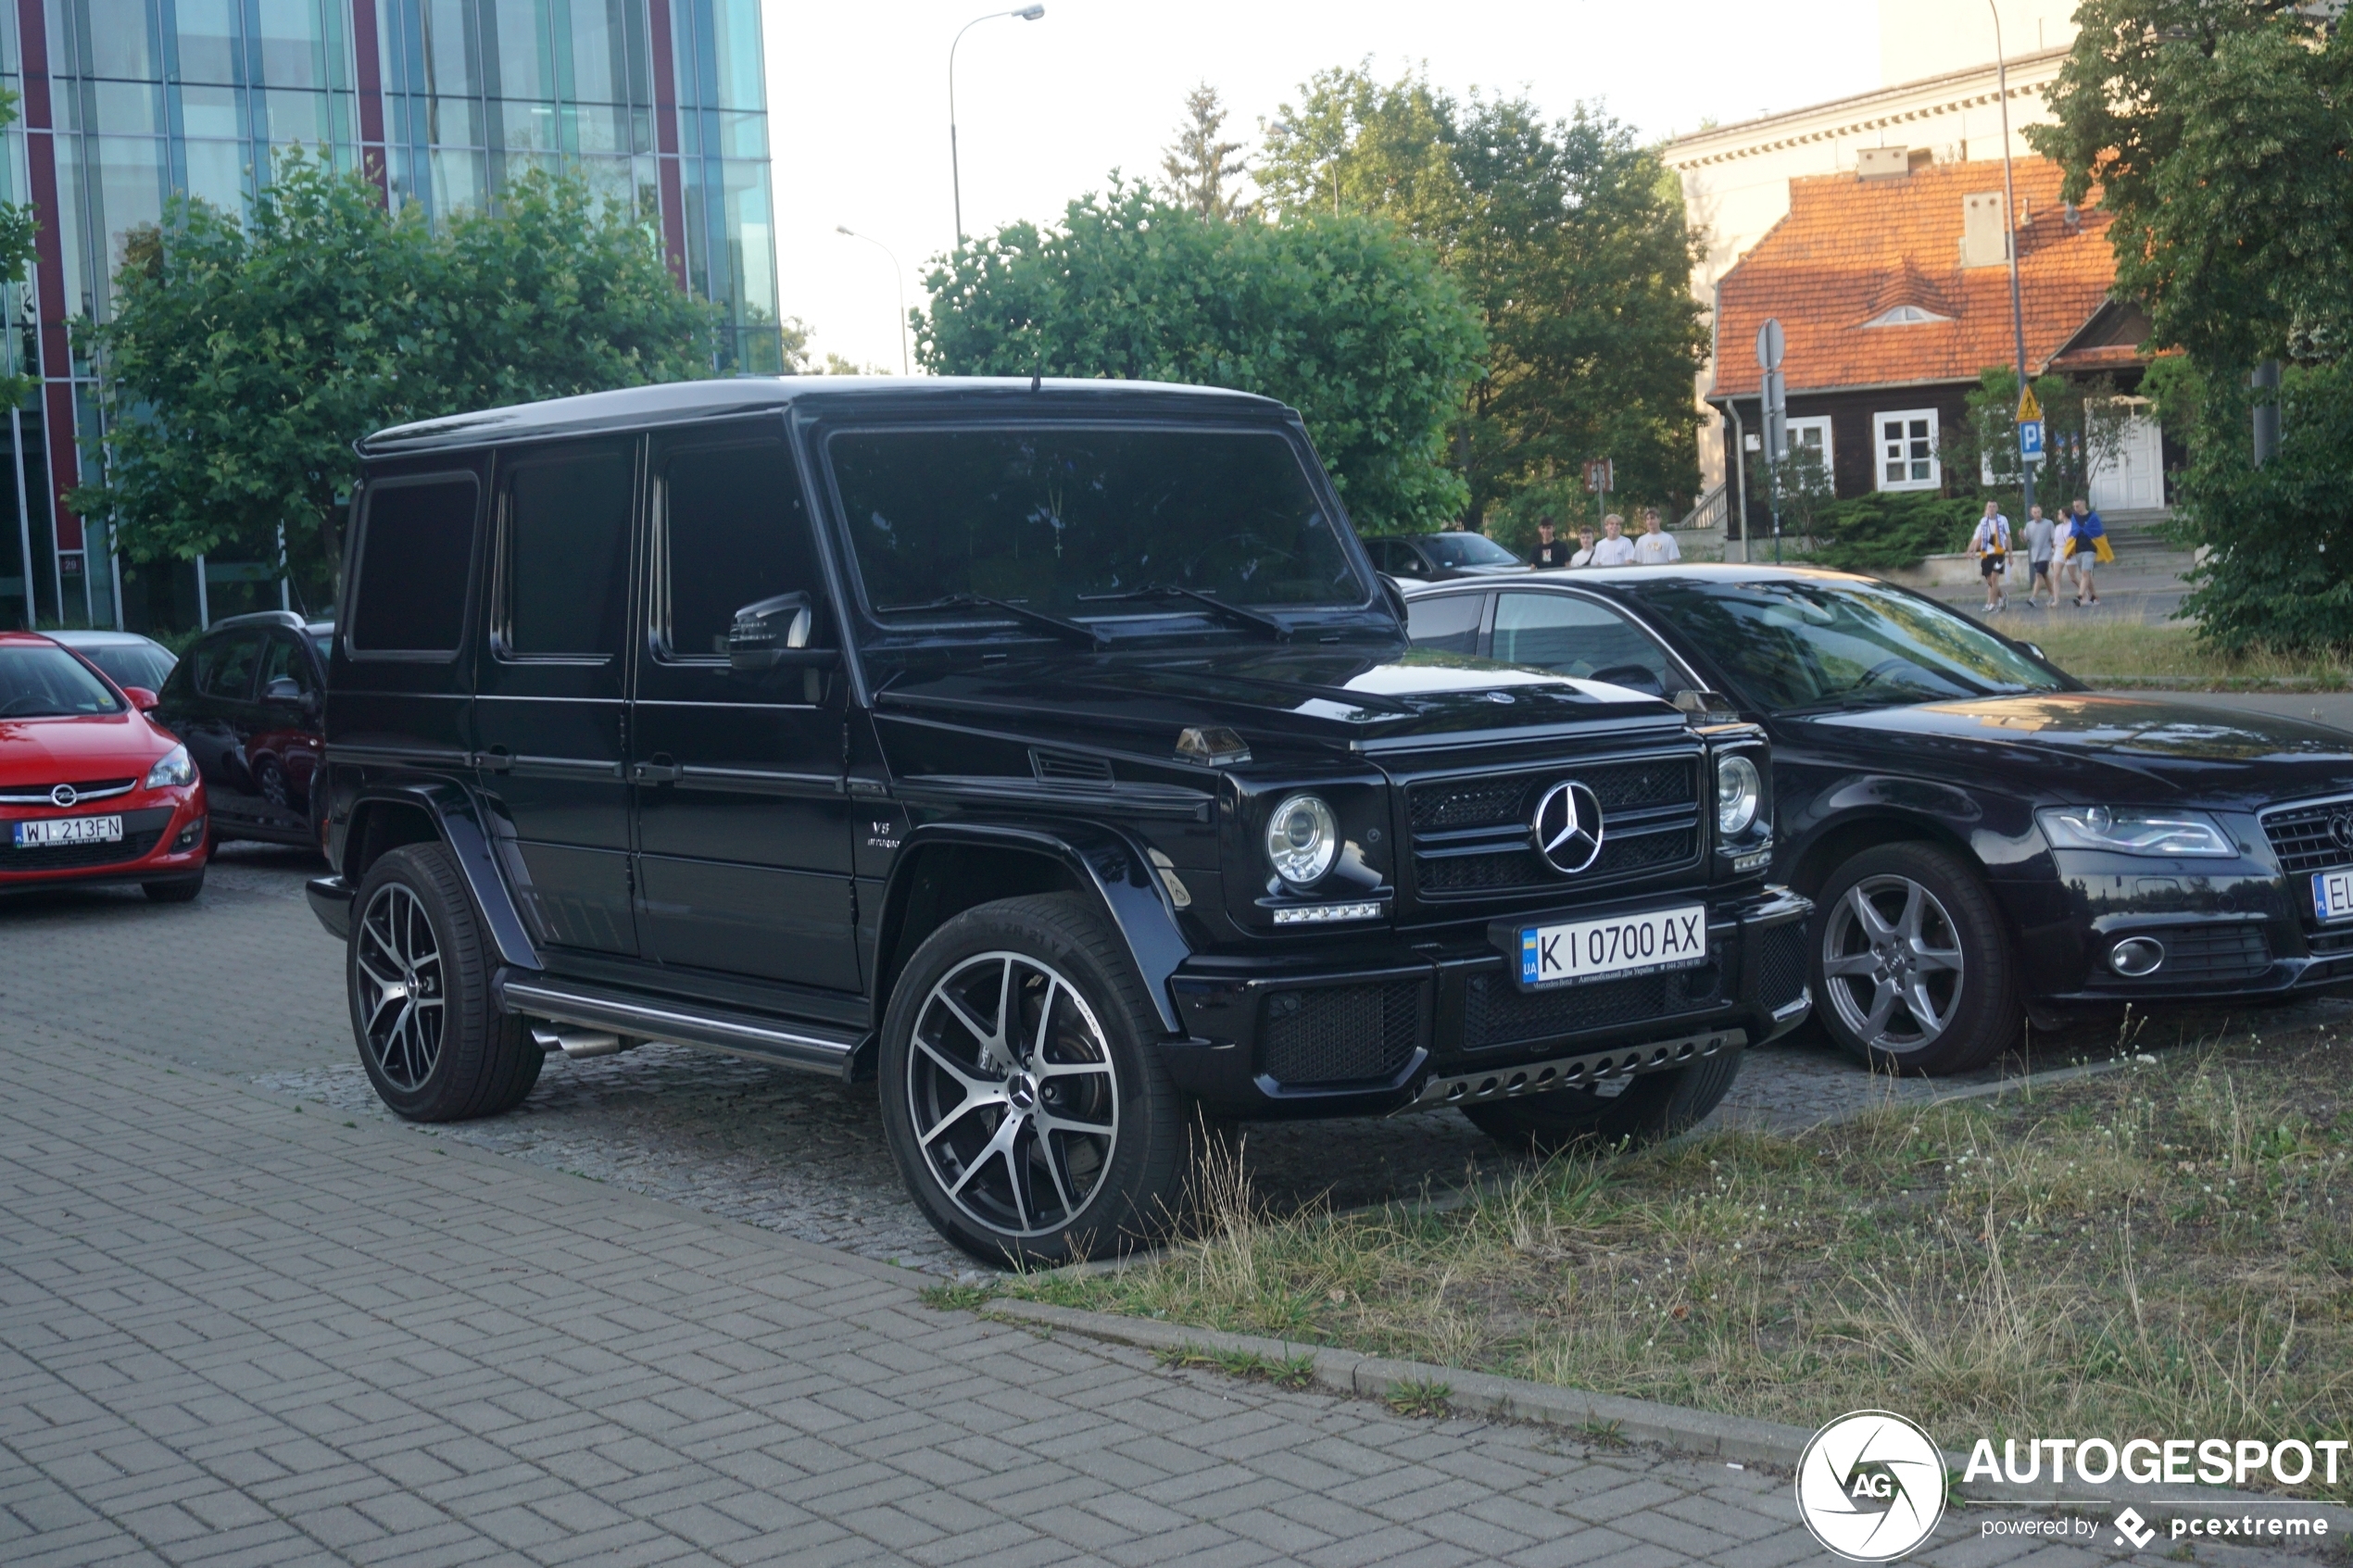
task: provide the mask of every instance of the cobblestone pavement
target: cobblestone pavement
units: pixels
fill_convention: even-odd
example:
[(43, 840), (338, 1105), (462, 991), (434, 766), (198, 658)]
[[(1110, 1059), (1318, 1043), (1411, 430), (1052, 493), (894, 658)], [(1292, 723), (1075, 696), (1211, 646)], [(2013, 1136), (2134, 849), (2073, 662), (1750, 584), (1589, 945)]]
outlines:
[[(976, 1563), (1648, 1564), (1774, 1565), (1826, 1560), (1800, 1529), (1783, 1476), (1501, 1424), (1414, 1421), (1370, 1403), (1158, 1370), (1141, 1354), (928, 1310), (904, 1272), (463, 1146), (432, 1142), (48, 1026), (24, 1029), (13, 1005), (0, 1032), (0, 1558), (18, 1568), (107, 1563)], [(2112, 1550), (1982, 1538), (1977, 1520), (1957, 1515), (1913, 1562), (1942, 1566), (2108, 1562)], [(200, 1011), (175, 997), (147, 1025), (160, 1038)], [(269, 976), (238, 970), (233, 991), (258, 1008)]]

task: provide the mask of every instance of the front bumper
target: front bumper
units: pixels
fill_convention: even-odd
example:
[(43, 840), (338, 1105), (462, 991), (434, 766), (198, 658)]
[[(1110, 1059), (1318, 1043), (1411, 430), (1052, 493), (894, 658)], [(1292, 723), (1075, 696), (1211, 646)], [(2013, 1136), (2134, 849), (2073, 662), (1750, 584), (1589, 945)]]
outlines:
[[(1800, 1023), (1808, 1011), (1805, 934), (1810, 901), (1774, 887), (1748, 898), (1709, 907), (1709, 961), (1698, 968), (1531, 993), (1516, 986), (1504, 954), (1478, 935), (1363, 941), (1277, 957), (1196, 957), (1180, 967), (1169, 984), (1191, 1039), (1167, 1047), (1163, 1058), (1178, 1086), (1223, 1114), (1265, 1119), (1382, 1113), (1415, 1103), (1432, 1085), (1507, 1084), (1520, 1068), (1555, 1068), (1554, 1083), (1576, 1083), (1575, 1063), (1590, 1073), (1666, 1071), (1694, 1056), (1766, 1042)], [(1655, 896), (1620, 908), (1600, 906), (1550, 918), (1592, 919), (1657, 905)]]
[[(168, 882), (200, 872), (207, 861), (205, 797), (198, 787), (191, 785), (143, 790), (96, 805), (63, 811), (44, 810), (0, 815), (0, 890)], [(91, 815), (121, 817), (124, 837), (119, 842), (21, 850), (13, 848), (13, 822), (22, 818), (42, 820)]]
[(350, 911), (357, 890), (339, 874), (310, 878), (305, 884), (306, 897), (314, 915), (330, 935), (339, 940), (346, 939), (349, 932)]

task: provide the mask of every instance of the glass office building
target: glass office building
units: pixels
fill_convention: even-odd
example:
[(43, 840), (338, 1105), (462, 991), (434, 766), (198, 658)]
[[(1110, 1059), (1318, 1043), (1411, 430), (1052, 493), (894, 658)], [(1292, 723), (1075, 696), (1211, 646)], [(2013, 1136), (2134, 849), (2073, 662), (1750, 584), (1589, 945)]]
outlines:
[(534, 166), (581, 172), (609, 197), (659, 225), (671, 270), (685, 287), (724, 305), (732, 329), (721, 370), (780, 369), (759, 0), (0, 0), (0, 82), (19, 95), (19, 119), (0, 135), (0, 198), (33, 206), (41, 247), (32, 280), (0, 298), (1, 346), (43, 384), (0, 434), (10, 449), (0, 484), (17, 525), (0, 545), (0, 621), (176, 627), (280, 601), (271, 564), (225, 561), (125, 572), (95, 519), (87, 527), (59, 502), (95, 452), (99, 404), (71, 323), (106, 317), (126, 233), (160, 218), (169, 196), (184, 192), (233, 211), (245, 207), (278, 152), (297, 144), (327, 151), (340, 168), (367, 169), (393, 205), (420, 204), (432, 220), (496, 204), (505, 184)]

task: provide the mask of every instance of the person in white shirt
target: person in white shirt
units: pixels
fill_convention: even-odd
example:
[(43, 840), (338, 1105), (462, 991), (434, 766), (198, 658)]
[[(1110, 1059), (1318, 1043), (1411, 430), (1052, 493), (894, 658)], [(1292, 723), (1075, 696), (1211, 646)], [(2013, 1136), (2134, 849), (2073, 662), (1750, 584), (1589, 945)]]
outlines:
[(1570, 558), (1569, 564), (1571, 568), (1582, 568), (1591, 565), (1595, 540), (1594, 531), (1588, 525), (1578, 530), (1579, 546)]
[(1634, 542), (1623, 536), (1624, 519), (1619, 514), (1609, 514), (1604, 518), (1604, 537), (1593, 546), (1589, 564), (1594, 567), (1613, 567), (1632, 564), (1636, 558)]
[(1997, 611), (2007, 607), (2003, 578), (2011, 544), (2011, 532), (2009, 521), (1999, 512), (1996, 502), (1988, 501), (1970, 541), (1969, 553), (1978, 558), (1986, 594), (1985, 608), (1987, 611)]
[[(2074, 524), (2071, 513), (2062, 508), (2057, 517), (2053, 534), (2053, 608), (2057, 607), (2058, 588), (2068, 583), (2070, 573), (2074, 571), (2071, 545), (2074, 535)], [(2076, 573), (2077, 586), (2071, 591), (2080, 595), (2080, 573)]]
[(1650, 508), (1642, 512), (1643, 533), (1633, 542), (1634, 559), (1637, 564), (1660, 565), (1680, 562), (1681, 557), (1679, 544), (1663, 531), (1662, 521), (1656, 508)]

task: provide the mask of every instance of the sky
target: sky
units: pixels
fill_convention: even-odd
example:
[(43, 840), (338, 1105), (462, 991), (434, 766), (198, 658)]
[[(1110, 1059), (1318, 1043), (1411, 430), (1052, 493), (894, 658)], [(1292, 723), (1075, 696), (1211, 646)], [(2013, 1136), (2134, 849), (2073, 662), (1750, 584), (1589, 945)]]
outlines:
[[(1869, 90), (1880, 84), (1876, 0), (1823, 0), (1797, 8), (1710, 0), (1665, 5), (1614, 0), (1050, 0), (1037, 22), (999, 15), (969, 29), (955, 55), (964, 232), (980, 234), (1019, 219), (1051, 222), (1075, 196), (1104, 187), (1110, 170), (1155, 177), (1191, 87), (1206, 80), (1229, 108), (1225, 136), (1250, 144), (1315, 71), (1370, 58), (1375, 74), (1390, 78), (1423, 63), (1438, 86), (1522, 92), (1550, 114), (1593, 103), (1651, 139)], [(948, 55), (959, 28), (987, 12), (975, 0), (763, 0), (780, 307), (810, 327), (812, 353), (897, 371), (900, 361), (899, 289), (882, 247), (836, 232), (847, 225), (897, 255), (910, 307), (923, 305), (922, 273), (955, 237), (949, 155)]]

